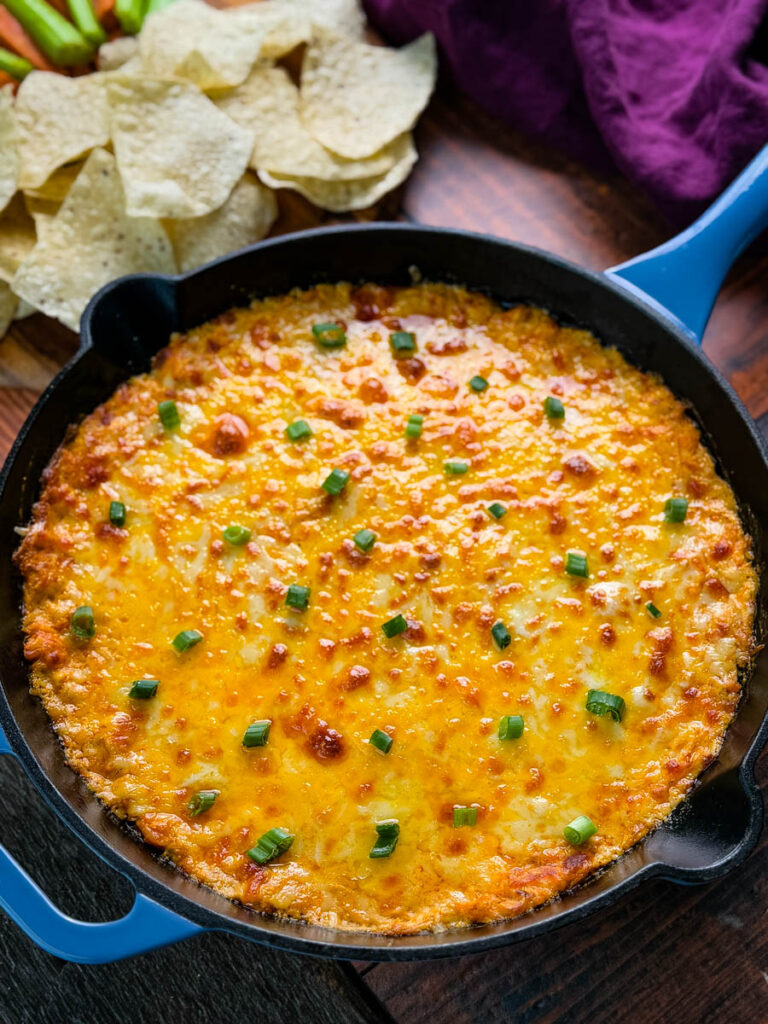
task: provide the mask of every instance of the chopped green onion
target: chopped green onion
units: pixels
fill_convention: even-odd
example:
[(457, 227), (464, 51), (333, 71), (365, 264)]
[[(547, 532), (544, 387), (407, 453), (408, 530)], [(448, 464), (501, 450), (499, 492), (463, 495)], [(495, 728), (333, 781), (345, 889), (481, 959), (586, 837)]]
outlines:
[(68, 0), (68, 7), (72, 20), (81, 33), (93, 47), (98, 47), (106, 41), (107, 37), (96, 16), (90, 0)]
[(566, 573), (573, 576), (585, 578), (589, 577), (588, 561), (585, 553), (574, 550), (567, 551), (565, 569)]
[(95, 627), (93, 611), (90, 606), (79, 606), (73, 613), (71, 619), (71, 633), (78, 639), (91, 639), (95, 634)]
[(523, 735), (524, 727), (524, 720), (522, 716), (518, 715), (506, 715), (501, 718), (499, 723), (498, 736), (500, 740), (507, 740), (518, 739)]
[(500, 650), (504, 649), (510, 644), (512, 637), (503, 622), (498, 621), (491, 627), (491, 633), (493, 638)]
[(545, 413), (548, 419), (552, 420), (563, 419), (565, 416), (565, 409), (563, 404), (560, 399), (552, 396), (548, 396), (543, 403)]
[(393, 739), (385, 732), (379, 729), (375, 729), (370, 738), (369, 743), (384, 754), (387, 754), (390, 750), (393, 744)]
[(129, 697), (135, 699), (148, 699), (155, 696), (159, 685), (159, 681), (154, 679), (141, 679), (133, 682), (129, 692)]
[(584, 815), (580, 815), (569, 824), (565, 828), (563, 833), (566, 840), (573, 845), (581, 845), (591, 837), (599, 831), (590, 818)]
[(396, 358), (412, 352), (416, 350), (416, 342), (414, 333), (399, 331), (390, 334), (390, 343), (393, 353)]
[(453, 810), (453, 828), (456, 829), (462, 827), (472, 826), (476, 825), (478, 809), (474, 806), (470, 806), (454, 805)]
[(465, 474), (468, 470), (468, 465), (465, 461), (459, 460), (452, 460), (444, 463), (444, 471), (450, 475), (460, 475)]
[(649, 614), (654, 618), (659, 618), (662, 616), (662, 612), (651, 602), (647, 602), (645, 606)]
[(3, 0), (3, 5), (27, 32), (43, 52), (56, 64), (66, 66), (82, 65), (89, 61), (93, 52), (92, 47), (74, 25), (44, 0)]
[(34, 68), (30, 61), (0, 46), (0, 71), (2, 71), (19, 81), (23, 80)]
[(664, 517), (667, 522), (674, 523), (681, 523), (685, 521), (688, 509), (688, 503), (687, 499), (680, 497), (671, 497), (665, 502), (664, 511)]
[(271, 720), (259, 720), (250, 724), (244, 734), (242, 741), (242, 746), (250, 748), (265, 746), (268, 740), (271, 724)]
[(187, 629), (178, 633), (171, 642), (173, 647), (180, 653), (184, 652), (202, 641), (203, 637), (202, 633), (195, 629)]
[(296, 610), (303, 611), (307, 609), (310, 600), (311, 588), (296, 584), (291, 584), (288, 588), (285, 599), (285, 605)]
[(220, 793), (220, 790), (200, 790), (192, 796), (188, 803), (188, 808), (190, 816), (196, 816), (209, 810), (213, 805)]
[(346, 343), (346, 334), (343, 328), (335, 323), (321, 323), (312, 326), (312, 332), (319, 345), (325, 348), (334, 348), (343, 347)]
[(146, 0), (115, 0), (114, 10), (122, 29), (126, 34), (133, 35), (138, 34), (142, 26), (145, 15)]
[(495, 502), (489, 506), (487, 510), (489, 514), (499, 521), (508, 511), (506, 507), (499, 503)]
[(369, 857), (373, 859), (386, 858), (390, 856), (394, 851), (399, 838), (400, 827), (397, 819), (387, 819), (375, 823), (377, 838), (375, 843), (370, 852)]
[(312, 431), (307, 422), (303, 420), (296, 420), (287, 426), (285, 432), (291, 442), (296, 442), (312, 436)]
[(484, 391), (489, 387), (489, 383), (486, 379), (479, 375), (476, 375), (471, 378), (469, 382), (469, 386), (474, 392), (479, 393)]
[(321, 485), (326, 492), (333, 496), (339, 495), (346, 485), (349, 479), (349, 472), (334, 468)]
[(288, 850), (296, 837), (283, 828), (272, 828), (261, 836), (254, 847), (247, 851), (247, 856), (257, 863), (262, 865), (272, 860)]
[(247, 543), (251, 538), (251, 532), (248, 528), (235, 524), (231, 524), (224, 529), (222, 533), (223, 539), (228, 543), (235, 546), (241, 546)]
[(168, 430), (172, 430), (180, 426), (180, 417), (176, 403), (172, 400), (166, 400), (158, 404), (158, 413), (163, 426)]
[(617, 722), (621, 722), (625, 709), (625, 702), (623, 698), (605, 691), (590, 689), (587, 694), (586, 703), (586, 710), (597, 716), (607, 715)]
[(414, 440), (420, 438), (422, 431), (423, 415), (417, 414), (413, 414), (408, 417), (407, 424), (405, 430), (405, 437), (409, 440)]
[(382, 630), (387, 638), (392, 638), (404, 632), (408, 629), (408, 623), (402, 614), (399, 614), (381, 625)]
[(125, 526), (126, 516), (126, 507), (122, 502), (116, 501), (111, 501), (109, 509), (109, 519), (111, 524), (120, 527)]
[(353, 538), (354, 544), (362, 551), (367, 553), (371, 550), (377, 539), (377, 535), (370, 529), (364, 529), (357, 532)]

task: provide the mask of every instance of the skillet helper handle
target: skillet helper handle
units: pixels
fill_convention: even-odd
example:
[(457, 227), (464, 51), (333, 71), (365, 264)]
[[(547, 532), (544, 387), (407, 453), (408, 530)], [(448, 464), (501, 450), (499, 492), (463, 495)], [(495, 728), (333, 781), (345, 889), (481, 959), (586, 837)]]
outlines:
[(768, 145), (758, 154), (712, 205), (690, 227), (660, 246), (606, 271), (616, 282), (652, 304), (674, 320), (693, 341), (700, 343), (720, 286), (731, 265), (746, 246), (768, 226)]
[[(206, 930), (141, 894), (137, 894), (132, 909), (124, 918), (108, 922), (81, 922), (61, 912), (6, 850), (0, 845), (0, 906), (33, 942), (53, 955), (72, 962), (91, 964), (110, 963), (182, 940)], [(0, 754), (15, 754), (4, 734), (0, 730)]]

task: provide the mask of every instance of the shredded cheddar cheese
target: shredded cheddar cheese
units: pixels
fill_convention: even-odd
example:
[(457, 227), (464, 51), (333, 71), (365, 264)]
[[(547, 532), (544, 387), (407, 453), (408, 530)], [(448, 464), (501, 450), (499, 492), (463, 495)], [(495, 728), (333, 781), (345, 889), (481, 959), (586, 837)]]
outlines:
[[(25, 627), (33, 690), (43, 700), (71, 764), (100, 798), (194, 878), (248, 907), (336, 928), (400, 934), (514, 917), (548, 900), (620, 855), (666, 817), (717, 754), (740, 695), (738, 672), (751, 657), (756, 575), (732, 492), (718, 475), (686, 409), (656, 377), (637, 370), (585, 331), (560, 327), (544, 311), (501, 307), (480, 295), (440, 284), (391, 289), (341, 284), (265, 299), (172, 339), (149, 373), (132, 378), (81, 424), (54, 457), (17, 560), (25, 578)], [(72, 634), (71, 616), (85, 605), (93, 611), (93, 637)], [(686, 498), (683, 522), (667, 521), (665, 502)], [(334, 346), (320, 344), (316, 325), (335, 325)]]

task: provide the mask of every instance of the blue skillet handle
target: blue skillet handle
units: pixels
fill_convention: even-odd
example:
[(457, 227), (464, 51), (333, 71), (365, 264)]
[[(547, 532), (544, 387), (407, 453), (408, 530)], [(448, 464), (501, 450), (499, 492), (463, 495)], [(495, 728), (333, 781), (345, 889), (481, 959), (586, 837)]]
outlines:
[[(122, 919), (103, 923), (80, 922), (64, 914), (56, 907), (8, 852), (0, 845), (0, 906), (33, 941), (48, 952), (67, 961), (91, 964), (109, 963), (182, 940), (206, 930), (141, 894), (137, 894), (131, 911)], [(0, 754), (15, 754), (4, 735), (0, 730)]]
[(660, 246), (606, 271), (609, 276), (674, 320), (695, 342), (700, 343), (720, 286), (731, 265), (742, 251), (768, 224), (768, 146), (766, 146), (700, 218), (684, 231)]

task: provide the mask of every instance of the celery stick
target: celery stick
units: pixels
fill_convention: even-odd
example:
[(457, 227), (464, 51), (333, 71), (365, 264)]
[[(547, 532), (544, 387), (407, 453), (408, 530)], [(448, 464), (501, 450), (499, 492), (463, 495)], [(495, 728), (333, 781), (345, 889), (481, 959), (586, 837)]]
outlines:
[(175, 2), (175, 0), (149, 0), (147, 11), (147, 14), (154, 13), (163, 9)]
[(136, 34), (140, 31), (146, 11), (146, 0), (116, 0), (114, 10), (120, 24), (124, 32), (128, 34)]
[(56, 64), (69, 66), (87, 63), (92, 55), (93, 49), (87, 41), (71, 23), (43, 0), (2, 0), (3, 4), (29, 34), (44, 53)]
[(106, 34), (97, 20), (90, 0), (67, 0), (71, 17), (76, 26), (84, 37), (96, 48), (106, 41)]
[(18, 80), (23, 79), (29, 72), (33, 70), (33, 65), (26, 59), (4, 48), (0, 47), (0, 70)]

